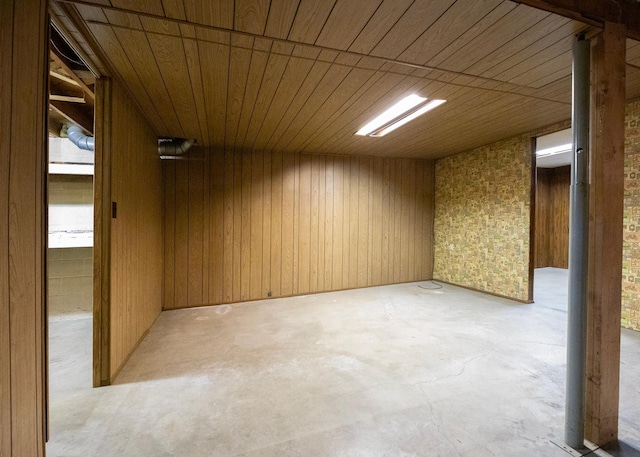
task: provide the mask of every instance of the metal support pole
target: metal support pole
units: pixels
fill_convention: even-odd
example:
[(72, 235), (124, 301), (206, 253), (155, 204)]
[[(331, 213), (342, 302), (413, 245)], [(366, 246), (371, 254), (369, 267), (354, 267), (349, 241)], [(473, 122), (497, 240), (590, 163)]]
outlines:
[(589, 132), (590, 110), (590, 42), (581, 35), (573, 48), (573, 100), (572, 107), (573, 151), (571, 170), (570, 225), (569, 252), (569, 275), (566, 396), (565, 423), (565, 443), (576, 450), (584, 447), (586, 346), (588, 277), (589, 217)]

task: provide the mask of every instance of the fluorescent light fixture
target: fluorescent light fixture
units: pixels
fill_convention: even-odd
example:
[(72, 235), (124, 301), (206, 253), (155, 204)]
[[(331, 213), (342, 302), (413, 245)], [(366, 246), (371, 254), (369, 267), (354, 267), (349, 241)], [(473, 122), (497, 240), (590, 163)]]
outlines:
[(446, 102), (446, 100), (433, 100), (427, 103), (427, 99), (416, 94), (411, 94), (392, 106), (356, 132), (356, 135), (375, 137), (381, 137), (434, 108)]
[(572, 152), (573, 144), (571, 143), (568, 143), (539, 150), (536, 151), (536, 157), (542, 157), (554, 155), (568, 152)]

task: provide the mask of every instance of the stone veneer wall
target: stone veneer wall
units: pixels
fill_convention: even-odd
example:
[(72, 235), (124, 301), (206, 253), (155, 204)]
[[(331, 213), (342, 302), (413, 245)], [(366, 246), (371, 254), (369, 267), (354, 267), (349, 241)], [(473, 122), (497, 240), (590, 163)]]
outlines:
[(434, 278), (460, 285), (529, 302), (529, 281), (531, 189), (531, 144), (530, 135), (522, 135), (436, 161), (436, 193)]
[(622, 326), (640, 331), (640, 100), (627, 105), (625, 124), (626, 135), (625, 148), (625, 190), (623, 236), (622, 314)]

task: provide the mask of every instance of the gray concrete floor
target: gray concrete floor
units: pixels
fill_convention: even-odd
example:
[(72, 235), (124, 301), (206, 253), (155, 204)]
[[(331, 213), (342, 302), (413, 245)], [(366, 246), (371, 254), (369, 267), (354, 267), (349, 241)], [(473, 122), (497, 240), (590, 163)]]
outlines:
[[(536, 304), (521, 304), (447, 285), (431, 291), (432, 283), (413, 283), (265, 301), (167, 312), (163, 313), (120, 374), (114, 386), (91, 389), (91, 319), (50, 322), (51, 428), (48, 456), (354, 456), (568, 456), (550, 441), (561, 441), (563, 430), (566, 306), (566, 271), (546, 268), (536, 271)], [(620, 434), (632, 456), (640, 446), (640, 333), (623, 330), (622, 388)]]

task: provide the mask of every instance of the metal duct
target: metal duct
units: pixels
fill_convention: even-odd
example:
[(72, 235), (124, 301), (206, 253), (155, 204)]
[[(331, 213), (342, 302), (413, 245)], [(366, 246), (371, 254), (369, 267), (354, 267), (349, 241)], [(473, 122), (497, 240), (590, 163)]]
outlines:
[[(176, 138), (172, 139), (158, 139), (158, 152), (161, 158), (174, 158), (184, 154), (195, 144), (195, 140), (191, 139)], [(79, 126), (72, 125), (67, 126), (67, 135), (69, 140), (76, 145), (79, 149), (91, 151), (95, 151), (95, 138), (84, 134)]]
[(184, 154), (195, 144), (195, 140), (191, 139), (175, 138), (173, 139), (159, 139), (158, 144), (158, 152), (161, 158), (174, 158), (180, 156)]
[(76, 145), (79, 149), (91, 151), (95, 151), (95, 141), (94, 137), (89, 136), (85, 135), (79, 127), (74, 125), (70, 125), (67, 129), (67, 135), (69, 140)]

